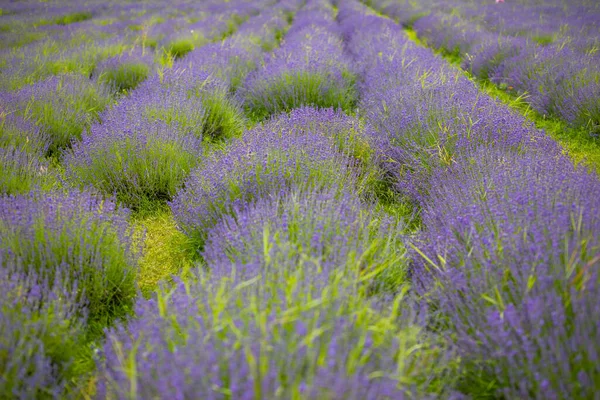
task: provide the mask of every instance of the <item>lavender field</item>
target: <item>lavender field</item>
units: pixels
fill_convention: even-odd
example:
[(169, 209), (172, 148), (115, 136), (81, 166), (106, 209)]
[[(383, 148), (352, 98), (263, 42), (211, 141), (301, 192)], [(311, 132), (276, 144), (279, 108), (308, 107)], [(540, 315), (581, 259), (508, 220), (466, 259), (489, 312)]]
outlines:
[(594, 0), (505, 1), (443, 0), (255, 0), (25, 1), (0, 2), (0, 399), (375, 399), (600, 399), (600, 3)]

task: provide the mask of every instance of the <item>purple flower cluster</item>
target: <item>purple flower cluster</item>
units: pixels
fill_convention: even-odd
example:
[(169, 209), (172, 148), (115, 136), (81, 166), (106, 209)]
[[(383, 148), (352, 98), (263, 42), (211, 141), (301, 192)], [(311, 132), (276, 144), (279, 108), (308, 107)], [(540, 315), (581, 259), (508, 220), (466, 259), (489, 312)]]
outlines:
[(0, 195), (22, 193), (27, 192), (35, 187), (43, 189), (50, 185), (51, 180), (51, 176), (48, 163), (38, 155), (19, 150), (15, 148), (10, 148), (0, 147), (0, 165), (2, 169), (2, 173), (0, 176)]
[(339, 143), (345, 135), (349, 138), (360, 136), (358, 121), (329, 110), (318, 111), (310, 108), (295, 110), (291, 115), (283, 115), (244, 133), (240, 139), (230, 144), (225, 150), (213, 153), (192, 173), (185, 185), (170, 204), (176, 220), (185, 233), (202, 243), (207, 230), (220, 220), (224, 215), (231, 214), (233, 207), (240, 206), (269, 195), (283, 192), (296, 187), (340, 187), (344, 185), (355, 186), (356, 175), (350, 158), (339, 149)]
[[(9, 112), (4, 113), (0, 108), (0, 147), (7, 148), (12, 148), (41, 156), (45, 154), (50, 144), (50, 139), (47, 135), (43, 133), (41, 129), (30, 121), (25, 120), (21, 117)], [(2, 101), (7, 101), (6, 106), (13, 99), (9, 96), (2, 94)]]
[(150, 52), (138, 47), (139, 48), (133, 48), (127, 52), (106, 59), (97, 64), (92, 75), (110, 87), (113, 91), (120, 92), (128, 91), (134, 89), (150, 75), (153, 62), (153, 57)]
[(416, 46), (407, 41), (403, 33), (385, 23), (381, 24), (376, 20), (383, 18), (373, 16), (362, 19), (349, 7), (340, 11), (341, 26), (346, 29), (349, 51), (364, 68), (360, 107), (367, 119), (375, 129), (384, 135), (387, 145), (378, 147), (383, 148), (385, 168), (395, 180), (399, 190), (411, 196), (414, 200), (421, 201), (428, 196), (431, 175), (437, 168), (453, 165), (460, 154), (468, 153), (481, 146), (494, 146), (503, 148), (507, 151), (518, 151), (526, 147), (544, 148), (551, 152), (558, 151), (554, 143), (513, 111), (487, 96), (481, 94), (473, 83), (430, 51)]
[[(275, 264), (271, 270), (252, 279), (239, 278), (234, 272), (230, 277), (213, 278), (201, 275), (196, 282), (177, 282), (175, 287), (149, 300), (139, 300), (136, 310), (137, 318), (109, 332), (99, 367), (98, 393), (100, 397), (126, 398), (132, 394), (136, 397), (154, 397), (223, 399), (228, 398), (252, 399), (282, 397), (288, 398), (401, 399), (410, 394), (428, 399), (429, 382), (441, 376), (447, 362), (444, 346), (437, 340), (420, 335), (415, 315), (398, 303), (393, 307), (368, 301), (367, 309), (353, 289), (352, 278), (340, 273), (316, 273), (312, 269), (296, 268), (292, 269), (280, 268)], [(410, 351), (411, 346), (419, 346), (419, 352)], [(126, 362), (134, 368), (124, 368)]]
[(347, 111), (352, 109), (355, 99), (354, 83), (355, 77), (351, 64), (344, 54), (343, 44), (333, 17), (333, 11), (327, 3), (316, 0), (310, 2), (296, 16), (281, 47), (276, 49), (264, 66), (250, 75), (241, 89), (241, 95), (246, 106), (255, 118), (261, 119), (278, 112), (291, 110), (304, 105), (341, 108)]
[(133, 233), (128, 221), (128, 211), (117, 207), (115, 203), (88, 192), (74, 192), (66, 194), (58, 192), (43, 193), (33, 192), (22, 195), (0, 197), (0, 268), (10, 271), (18, 267), (19, 274), (36, 274), (40, 281), (56, 282), (57, 276), (61, 278), (55, 293), (65, 290), (74, 294), (77, 300), (86, 302), (91, 321), (104, 321), (121, 313), (131, 305), (136, 293), (135, 281), (138, 249), (134, 246)]
[[(294, 270), (300, 268), (318, 275), (348, 268), (358, 268), (353, 271), (344, 271), (349, 277), (363, 269), (376, 270), (386, 268), (390, 279), (392, 269), (398, 282), (402, 282), (404, 274), (404, 254), (395, 247), (399, 230), (393, 223), (385, 218), (381, 221), (378, 215), (359, 199), (357, 195), (335, 189), (323, 191), (309, 190), (294, 190), (284, 194), (261, 198), (252, 203), (234, 207), (231, 214), (223, 217), (215, 226), (208, 230), (206, 244), (202, 254), (214, 276), (229, 276), (232, 270), (236, 270), (239, 277), (250, 279), (259, 274), (278, 273), (272, 269)], [(310, 290), (318, 290), (321, 286), (317, 281)]]
[(170, 55), (175, 59), (180, 59), (195, 48), (228, 36), (234, 31), (238, 25), (249, 17), (258, 13), (262, 6), (266, 6), (273, 1), (267, 0), (257, 4), (252, 4), (248, 2), (216, 2), (201, 5), (201, 17), (190, 23), (186, 23), (182, 29), (173, 32), (162, 39), (161, 44)]
[(435, 188), (423, 211), (423, 223), (426, 229), (417, 248), (422, 257), (418, 269), (428, 287), (438, 287), (435, 297), (454, 325), (465, 361), (477, 362), (475, 369), (495, 378), (497, 391), (508, 397), (567, 398), (571, 396), (588, 398), (599, 389), (590, 376), (597, 376), (598, 337), (598, 269), (600, 265), (599, 202), (600, 185), (597, 176), (573, 167), (570, 161), (555, 155), (530, 151), (523, 154), (512, 154), (495, 150), (483, 150), (434, 178)]
[(48, 137), (42, 133), (39, 128), (13, 113), (0, 114), (0, 164), (2, 171), (0, 178), (0, 194), (11, 194), (27, 192), (35, 186), (44, 188), (51, 183), (48, 164), (42, 157), (46, 152), (49, 145)]
[[(117, 199), (133, 209), (139, 210), (153, 207), (158, 203), (167, 201), (174, 195), (190, 171), (198, 162), (203, 150), (202, 140), (189, 130), (197, 128), (189, 121), (195, 121), (194, 116), (203, 117), (202, 109), (193, 107), (194, 99), (187, 102), (189, 109), (195, 114), (169, 113), (167, 112), (185, 106), (186, 102), (168, 104), (168, 100), (186, 100), (185, 94), (162, 92), (160, 96), (145, 99), (132, 97), (130, 101), (124, 102), (104, 115), (102, 124), (94, 124), (80, 142), (74, 143), (73, 148), (64, 155), (64, 160), (67, 176), (75, 182), (83, 186), (91, 185), (107, 195), (116, 195)], [(180, 128), (178, 118), (189, 124)]]
[(177, 63), (181, 65), (187, 65), (195, 70), (200, 69), (209, 72), (228, 83), (231, 89), (235, 90), (246, 79), (247, 75), (261, 64), (264, 58), (264, 50), (270, 50), (278, 44), (278, 37), (282, 35), (288, 24), (284, 12), (286, 10), (298, 8), (297, 1), (293, 0), (290, 4), (278, 4), (269, 9), (262, 12), (258, 15), (252, 17), (240, 26), (236, 33), (227, 39), (220, 43), (209, 44), (196, 51), (191, 52), (183, 61)]
[[(573, 4), (566, 8), (562, 2), (552, 2), (544, 7), (510, 6), (491, 7), (484, 4), (475, 5), (459, 0), (449, 2), (434, 0), (414, 5), (405, 4), (384, 9), (388, 14), (411, 26), (428, 44), (461, 58), (464, 67), (478, 76), (498, 84), (503, 88), (520, 94), (527, 93), (530, 104), (543, 115), (555, 115), (576, 126), (593, 127), (600, 124), (600, 107), (596, 96), (600, 91), (600, 73), (596, 51), (600, 36), (597, 26), (592, 22), (600, 13), (597, 5)], [(526, 21), (526, 31), (531, 37), (523, 37), (522, 33), (525, 28), (522, 21)], [(536, 22), (532, 28), (529, 17), (534, 15)], [(581, 43), (580, 37), (590, 37), (587, 42)]]
[[(465, 370), (461, 388), (471, 394), (501, 396), (508, 398), (591, 398), (597, 390), (598, 322), (598, 293), (600, 257), (600, 183), (596, 175), (575, 166), (562, 154), (557, 144), (525, 124), (523, 119), (475, 91), (471, 84), (423, 49), (416, 49), (399, 34), (395, 42), (365, 54), (368, 31), (377, 36), (374, 17), (364, 18), (367, 30), (358, 25), (360, 6), (356, 5), (339, 14), (354, 25), (355, 33), (349, 27), (350, 47), (356, 57), (374, 58), (369, 67), (363, 91), (363, 105), (366, 115), (389, 139), (400, 190), (413, 194), (415, 186), (423, 188), (416, 197), (421, 208), (422, 233), (409, 243), (413, 250), (413, 278), (417, 291), (439, 309), (439, 318), (447, 323), (462, 358)], [(380, 35), (390, 35), (392, 30), (381, 24)]]
[(57, 275), (56, 282), (38, 279), (34, 273), (25, 274), (16, 264), (5, 265), (3, 258), (4, 254), (0, 251), (0, 286), (2, 293), (0, 297), (0, 369), (2, 373), (0, 380), (0, 392), (4, 397), (17, 399), (38, 398), (58, 398), (63, 396), (68, 380), (74, 377), (73, 360), (77, 346), (82, 338), (84, 317), (71, 291), (61, 287), (61, 277)]
[(98, 115), (110, 102), (110, 95), (102, 86), (80, 76), (75, 75), (54, 76), (48, 79), (23, 88), (17, 94), (11, 94), (12, 101), (8, 107), (12, 107), (11, 111), (31, 122), (38, 126), (43, 134), (48, 136), (50, 140), (47, 150), (48, 154), (55, 154), (65, 147), (69, 146), (72, 140), (80, 138), (83, 131), (98, 119)]

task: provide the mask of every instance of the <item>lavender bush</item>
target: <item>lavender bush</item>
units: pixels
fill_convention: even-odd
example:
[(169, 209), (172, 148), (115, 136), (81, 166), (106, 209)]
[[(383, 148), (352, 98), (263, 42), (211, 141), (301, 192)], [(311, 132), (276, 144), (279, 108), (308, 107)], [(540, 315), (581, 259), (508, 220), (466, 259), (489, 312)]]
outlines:
[(49, 169), (49, 164), (36, 155), (21, 151), (15, 148), (6, 148), (0, 147), (0, 165), (2, 168), (2, 173), (0, 176), (0, 195), (8, 194), (25, 193), (36, 187), (42, 189), (49, 189), (53, 183), (53, 176)]
[(15, 95), (16, 112), (21, 114), (27, 119), (39, 126), (42, 131), (50, 137), (51, 142), (47, 150), (48, 154), (55, 154), (65, 147), (69, 146), (72, 140), (80, 138), (83, 130), (91, 125), (97, 119), (99, 114), (111, 101), (108, 93), (103, 87), (93, 83), (87, 79), (75, 76), (64, 76), (60, 77), (53, 77), (22, 89)]
[(134, 89), (150, 75), (152, 62), (150, 54), (145, 55), (142, 49), (133, 49), (127, 53), (112, 57), (105, 60), (97, 65), (94, 74), (102, 82), (109, 86), (114, 92), (126, 92)]
[[(491, 7), (483, 4), (460, 0), (452, 2), (434, 0), (420, 4), (407, 2), (391, 5), (385, 0), (371, 3), (411, 28), (430, 45), (447, 53), (461, 61), (464, 67), (476, 74), (518, 94), (528, 94), (527, 100), (540, 114), (556, 116), (578, 127), (593, 128), (599, 124), (600, 118), (597, 96), (590, 94), (599, 92), (598, 58), (595, 53), (600, 35), (596, 27), (587, 21), (600, 13), (596, 5), (580, 4), (565, 7), (561, 1), (551, 2), (543, 7), (528, 7), (528, 5)], [(589, 36), (581, 45), (579, 38)], [(533, 14), (535, 23), (531, 24)]]
[[(0, 380), (0, 391), (3, 397), (19, 399), (42, 398), (58, 398), (64, 396), (68, 388), (69, 380), (75, 377), (74, 358), (83, 338), (85, 315), (72, 292), (65, 288), (61, 288), (62, 282), (61, 276), (57, 275), (55, 281), (40, 279), (33, 273), (25, 274), (15, 263), (0, 269), (0, 285), (2, 289), (2, 295), (0, 299), (0, 369), (2, 373)], [(4, 265), (3, 258), (4, 254), (0, 252), (0, 264)]]
[[(0, 147), (5, 148), (11, 148), (40, 156), (46, 154), (48, 148), (50, 144), (50, 138), (42, 132), (40, 128), (36, 126), (30, 121), (25, 120), (13, 113), (9, 113), (3, 114), (0, 110)], [(11, 101), (10, 95), (2, 100)]]
[[(263, 67), (250, 75), (241, 90), (245, 105), (257, 120), (281, 111), (289, 111), (303, 105), (309, 105), (319, 107), (337, 107), (349, 112), (353, 108), (356, 96), (354, 88), (355, 75), (350, 64), (343, 53), (343, 43), (336, 34), (335, 28), (331, 28), (327, 25), (334, 25), (332, 20), (327, 21), (327, 17), (331, 18), (331, 11), (317, 7), (315, 10), (307, 9), (297, 16), (289, 31), (281, 48), (275, 50), (271, 58)], [(316, 24), (323, 17), (329, 24)]]
[(598, 197), (600, 186), (595, 175), (574, 167), (564, 157), (538, 152), (529, 152), (519, 155), (483, 149), (464, 162), (437, 175), (435, 188), (423, 211), (424, 235), (422, 244), (417, 244), (419, 268), (430, 288), (435, 283), (434, 297), (456, 330), (458, 344), (466, 361), (476, 364), (471, 368), (483, 375), (481, 385), (493, 384), (490, 388), (507, 397), (547, 398), (592, 397), (597, 388), (594, 381), (599, 372), (596, 361), (598, 350), (593, 344), (598, 340), (597, 311), (598, 272), (600, 248), (598, 233)]
[(136, 210), (148, 210), (169, 199), (174, 195), (190, 171), (198, 162), (202, 154), (203, 147), (200, 139), (190, 133), (180, 132), (178, 126), (169, 125), (162, 121), (150, 121), (142, 119), (127, 119), (126, 110), (115, 110), (112, 118), (103, 123), (92, 126), (90, 133), (84, 136), (81, 142), (76, 143), (71, 151), (65, 154), (66, 175), (75, 182), (83, 186), (91, 185), (108, 195), (115, 194), (118, 200)]
[(326, 110), (319, 119), (313, 121), (315, 110), (303, 109), (290, 116), (283, 116), (247, 132), (225, 150), (216, 152), (207, 157), (199, 168), (192, 172), (184, 187), (170, 204), (176, 220), (183, 231), (201, 245), (207, 229), (219, 221), (223, 215), (229, 214), (235, 205), (253, 201), (269, 194), (295, 187), (328, 187), (346, 185), (357, 186), (356, 176), (350, 159), (336, 148), (344, 133), (350, 138), (356, 137), (356, 126), (353, 122)]
[[(154, 76), (144, 83), (134, 97), (164, 97), (163, 92), (174, 92), (182, 96), (181, 103), (196, 108), (195, 112), (191, 110), (187, 113), (176, 110), (180, 105), (175, 101), (168, 101), (159, 114), (162, 118), (181, 120), (187, 118), (185, 114), (196, 115), (189, 121), (180, 121), (181, 128), (190, 128), (197, 136), (214, 141), (233, 138), (239, 136), (246, 126), (246, 120), (240, 104), (230, 96), (229, 85), (224, 81), (213, 76), (213, 73), (193, 64), (187, 66), (179, 64), (172, 69), (166, 71), (161, 75)], [(181, 117), (174, 117), (175, 113)]]
[[(155, 299), (139, 301), (136, 312), (138, 318), (109, 332), (103, 360), (100, 364), (99, 395), (124, 399), (133, 393), (134, 397), (170, 396), (176, 398), (271, 398), (278, 397), (319, 399), (323, 398), (376, 399), (409, 397), (409, 393), (424, 398), (445, 392), (445, 387), (435, 384), (449, 372), (447, 353), (440, 340), (424, 333), (419, 327), (419, 320), (405, 305), (406, 298), (400, 293), (392, 303), (370, 302), (355, 291), (357, 264), (349, 264), (337, 271), (322, 272), (303, 263), (291, 269), (281, 268), (275, 263), (252, 279), (239, 279), (235, 271), (217, 279), (201, 274), (197, 282), (179, 282), (171, 289), (159, 292)], [(411, 346), (419, 346), (419, 352), (410, 351)]]
[(7, 196), (0, 198), (0, 251), (1, 267), (10, 270), (17, 264), (22, 274), (37, 274), (39, 278), (54, 282), (57, 276), (63, 277), (57, 291), (66, 290), (74, 293), (78, 301), (87, 301), (90, 320), (94, 322), (105, 322), (122, 313), (131, 306), (136, 293), (135, 281), (138, 250), (133, 239), (133, 233), (128, 221), (128, 211), (117, 207), (113, 202), (87, 192), (62, 193), (58, 192), (45, 193), (34, 192), (24, 195)]
[(372, 206), (365, 204), (355, 195), (333, 189), (328, 191), (296, 190), (283, 194), (262, 198), (253, 203), (235, 207), (231, 215), (226, 216), (208, 231), (206, 246), (201, 254), (214, 275), (229, 275), (234, 268), (241, 277), (252, 277), (261, 272), (266, 273), (273, 264), (278, 268), (295, 269), (299, 266), (320, 271), (332, 271), (350, 264), (360, 268), (362, 274), (377, 276), (378, 280), (374, 284), (373, 290), (388, 289), (397, 290), (405, 279), (404, 249), (399, 237), (403, 226), (373, 211)]

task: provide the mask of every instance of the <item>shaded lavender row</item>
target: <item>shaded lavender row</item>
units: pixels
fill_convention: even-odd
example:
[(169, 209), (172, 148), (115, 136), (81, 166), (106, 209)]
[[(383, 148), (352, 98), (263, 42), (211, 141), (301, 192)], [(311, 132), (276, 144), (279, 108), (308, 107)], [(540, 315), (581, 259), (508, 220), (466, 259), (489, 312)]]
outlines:
[[(557, 145), (524, 123), (522, 118), (477, 92), (473, 84), (427, 50), (415, 47), (394, 24), (379, 17), (366, 15), (366, 10), (358, 4), (345, 3), (338, 15), (350, 38), (349, 47), (360, 63), (371, 67), (365, 76), (362, 105), (365, 114), (390, 140), (391, 149), (383, 149), (393, 162), (390, 172), (400, 183), (397, 189), (414, 197), (421, 208), (423, 231), (411, 245), (413, 249), (413, 277), (416, 290), (440, 309), (439, 318), (449, 323), (450, 331), (463, 359), (464, 374), (459, 388), (471, 395), (498, 395), (510, 398), (592, 398), (598, 390), (599, 314), (598, 302), (600, 254), (600, 183), (596, 175), (573, 165), (561, 153)], [(415, 197), (412, 185), (421, 188)]]
[[(587, 128), (594, 134), (600, 125), (600, 101), (598, 95), (600, 91), (598, 60), (596, 53), (598, 36), (590, 45), (583, 45), (584, 51), (578, 51), (579, 45), (570, 39), (544, 45), (526, 37), (505, 36), (501, 33), (486, 31), (487, 22), (483, 21), (480, 26), (476, 21), (443, 12), (463, 8), (463, 3), (459, 1), (452, 4), (445, 4), (441, 7), (442, 11), (429, 12), (426, 3), (412, 10), (410, 5), (392, 6), (383, 9), (389, 15), (412, 27), (419, 36), (434, 47), (454, 54), (462, 59), (462, 66), (480, 78), (488, 79), (506, 89), (520, 94), (527, 93), (527, 101), (539, 112), (544, 115), (554, 115), (576, 126)], [(562, 6), (554, 8), (562, 20)], [(373, 2), (379, 9), (385, 2)], [(574, 33), (575, 38), (582, 37), (578, 33)]]
[(322, 2), (309, 2), (304, 9), (297, 14), (289, 30), (281, 47), (275, 50), (272, 55), (261, 68), (250, 74), (240, 90), (240, 94), (251, 115), (259, 120), (282, 111), (288, 111), (304, 105), (320, 107), (335, 107), (349, 111), (353, 106), (355, 98), (354, 87), (354, 75), (351, 64), (344, 54), (343, 47), (334, 19), (332, 5)]

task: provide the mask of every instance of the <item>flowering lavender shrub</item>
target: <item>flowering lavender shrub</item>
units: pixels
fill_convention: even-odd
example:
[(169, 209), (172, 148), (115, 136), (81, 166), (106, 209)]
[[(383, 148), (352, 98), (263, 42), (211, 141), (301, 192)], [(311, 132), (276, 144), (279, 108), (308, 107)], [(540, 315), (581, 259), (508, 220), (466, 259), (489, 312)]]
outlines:
[(243, 82), (249, 73), (258, 67), (264, 60), (263, 50), (272, 50), (277, 44), (288, 24), (282, 9), (286, 5), (279, 4), (270, 10), (264, 10), (258, 15), (252, 17), (240, 26), (236, 33), (227, 39), (220, 43), (207, 44), (197, 51), (191, 52), (184, 60), (176, 63), (188, 65), (190, 69), (206, 71), (228, 83), (230, 89), (234, 92)]
[[(351, 162), (345, 155), (337, 150), (335, 136), (347, 131), (349, 138), (353, 136), (352, 130), (355, 126), (351, 123), (345, 125), (342, 117), (326, 110), (320, 120), (313, 122), (314, 111), (306, 108), (289, 117), (283, 116), (244, 133), (242, 137), (228, 146), (226, 150), (213, 153), (191, 175), (184, 187), (170, 204), (176, 220), (185, 233), (197, 241), (201, 245), (207, 229), (211, 227), (225, 215), (231, 213), (233, 205), (250, 202), (264, 196), (294, 187), (340, 187), (345, 184), (356, 188), (356, 174), (351, 167)], [(325, 131), (326, 119), (331, 119), (330, 132)], [(303, 119), (303, 114), (309, 117)]]
[[(56, 282), (38, 279), (34, 274), (25, 274), (14, 264), (0, 269), (0, 285), (2, 292), (0, 299), (0, 369), (2, 373), (0, 380), (0, 391), (3, 397), (19, 399), (38, 398), (58, 398), (64, 396), (68, 382), (75, 376), (73, 360), (82, 339), (84, 316), (71, 291), (61, 288), (61, 277), (57, 276)], [(0, 252), (0, 265), (6, 264), (1, 260), (4, 254)]]
[[(32, 123), (13, 113), (2, 114), (0, 110), (0, 147), (5, 148), (12, 148), (32, 154), (42, 155), (46, 153), (50, 142), (50, 138), (42, 132), (40, 128)], [(9, 102), (12, 98), (8, 97), (1, 99)]]
[(271, 59), (261, 68), (249, 76), (241, 91), (246, 106), (257, 120), (281, 111), (289, 111), (303, 105), (309, 105), (319, 107), (336, 107), (347, 111), (351, 110), (355, 102), (356, 96), (354, 89), (355, 75), (343, 52), (343, 43), (335, 32), (320, 24), (311, 24), (322, 14), (321, 10), (307, 10), (295, 20), (286, 37), (284, 45), (274, 52)]
[[(561, 2), (529, 8), (525, 5), (493, 7), (459, 0), (454, 2), (432, 0), (416, 4), (407, 2), (398, 6), (386, 7), (382, 4), (375, 4), (406, 25), (410, 25), (429, 45), (462, 61), (463, 66), (481, 78), (488, 79), (519, 94), (528, 93), (527, 100), (542, 115), (558, 116), (576, 127), (590, 128), (600, 124), (600, 109), (596, 94), (600, 91), (598, 61), (595, 49), (600, 35), (594, 24), (588, 24), (586, 18), (599, 13), (597, 6), (581, 5), (566, 7)], [(578, 46), (578, 38), (587, 36), (591, 33), (590, 40)], [(530, 16), (537, 22), (532, 26)]]
[[(161, 121), (182, 135), (191, 134), (202, 139), (206, 123), (207, 114), (202, 101), (191, 89), (185, 89), (182, 84), (172, 85), (166, 84), (164, 77), (162, 83), (159, 76), (154, 75), (127, 97), (122, 99), (115, 107), (101, 116), (104, 123), (119, 123), (123, 121), (145, 121), (152, 122)], [(127, 124), (121, 123), (125, 128)], [(184, 77), (178, 74), (178, 78)], [(220, 87), (216, 83), (214, 86)]]
[(98, 80), (106, 84), (116, 92), (126, 92), (134, 89), (150, 75), (152, 61), (150, 55), (145, 56), (141, 50), (134, 53), (130, 52), (106, 59), (97, 66), (93, 75), (98, 75)]
[(335, 189), (327, 191), (298, 190), (279, 195), (262, 198), (253, 203), (234, 207), (232, 214), (226, 216), (208, 231), (206, 246), (201, 254), (214, 275), (229, 275), (234, 268), (241, 277), (251, 278), (262, 271), (268, 271), (272, 264), (279, 268), (294, 269), (301, 265), (305, 268), (327, 271), (332, 271), (348, 264), (357, 266), (363, 274), (372, 274), (380, 278), (375, 289), (393, 288), (397, 291), (404, 282), (405, 274), (404, 250), (398, 236), (402, 227), (374, 212), (371, 207), (361, 202), (357, 195)]
[(45, 193), (34, 192), (24, 195), (7, 196), (0, 198), (0, 256), (2, 267), (10, 269), (17, 265), (23, 273), (35, 273), (41, 278), (53, 283), (58, 275), (62, 278), (61, 285), (57, 290), (66, 290), (75, 294), (78, 301), (87, 301), (90, 320), (96, 322), (106, 322), (131, 306), (136, 293), (135, 277), (138, 251), (134, 244), (128, 220), (128, 211), (117, 207), (113, 202), (87, 192), (74, 192), (66, 194), (58, 192)]
[[(392, 303), (367, 301), (356, 289), (357, 264), (347, 265), (340, 271), (321, 272), (303, 263), (290, 270), (271, 263), (261, 274), (251, 279), (239, 279), (236, 273), (216, 279), (201, 274), (197, 282), (177, 282), (173, 289), (158, 293), (154, 299), (138, 301), (135, 319), (110, 331), (99, 367), (98, 395), (126, 399), (131, 393), (135, 397), (155, 397), (223, 399), (228, 398), (253, 399), (259, 398), (356, 399), (402, 398), (409, 393), (424, 398), (435, 393), (443, 393), (445, 388), (435, 384), (448, 373), (448, 356), (441, 342), (423, 331), (409, 308), (404, 307), (406, 299), (400, 293)], [(410, 351), (411, 346), (418, 346), (420, 351)]]
[(458, 346), (471, 371), (467, 386), (486, 387), (508, 398), (591, 398), (597, 390), (598, 358), (598, 268), (600, 264), (600, 202), (600, 185), (595, 175), (574, 167), (564, 156), (538, 151), (515, 154), (493, 149), (482, 149), (449, 169), (436, 174), (430, 199), (424, 206), (422, 243), (417, 244), (418, 276), (434, 291), (432, 295), (456, 331)]
[[(202, 154), (203, 148), (201, 140), (192, 133), (181, 131), (178, 125), (170, 125), (161, 120), (150, 121), (139, 115), (135, 116), (128, 114), (127, 104), (111, 110), (111, 115), (101, 124), (94, 124), (88, 133), (65, 154), (64, 159), (67, 177), (83, 186), (91, 185), (108, 195), (114, 194), (119, 201), (136, 210), (145, 210), (154, 208), (174, 195), (192, 168), (196, 166)], [(183, 114), (176, 114), (189, 121), (190, 116)]]
[[(198, 68), (193, 64), (186, 66), (180, 64), (171, 69), (166, 71), (160, 76), (154, 76), (144, 83), (140, 89), (140, 96), (165, 96), (159, 91), (171, 90), (186, 96), (187, 100), (180, 100), (185, 104), (192, 104), (196, 111), (187, 113), (198, 116), (193, 121), (185, 122), (185, 126), (189, 125), (198, 136), (202, 135), (206, 140), (218, 140), (232, 138), (240, 135), (246, 126), (246, 119), (239, 103), (229, 95), (229, 87), (225, 81), (214, 77), (211, 72)], [(166, 118), (170, 118), (167, 114), (177, 112), (184, 118), (186, 114), (176, 110), (180, 106), (175, 102), (169, 102), (170, 111), (164, 113)], [(202, 111), (202, 118), (198, 117)]]
[(98, 115), (111, 101), (109, 93), (99, 85), (95, 84), (87, 79), (75, 76), (62, 76), (51, 78), (23, 88), (16, 96), (17, 111), (22, 112), (26, 119), (34, 122), (45, 133), (50, 137), (51, 142), (48, 148), (48, 154), (55, 154), (61, 149), (68, 146), (72, 140), (80, 138), (84, 128), (88, 127), (97, 119)]
[[(367, 120), (378, 131), (384, 134), (386, 144), (377, 146), (383, 149), (383, 165), (396, 183), (397, 190), (420, 202), (426, 199), (431, 186), (430, 177), (437, 168), (451, 166), (461, 154), (467, 154), (482, 145), (503, 147), (507, 152), (514, 152), (529, 147), (538, 147), (554, 153), (558, 152), (552, 141), (518, 114), (489, 97), (480, 94), (476, 86), (459, 72), (454, 70), (428, 49), (420, 48), (408, 42), (401, 32), (392, 30), (386, 24), (375, 24), (376, 16), (364, 21), (365, 30), (352, 18), (343, 16), (342, 26), (350, 40), (348, 47), (365, 69), (364, 79), (360, 87), (362, 96), (360, 106)], [(382, 35), (390, 41), (377, 40)]]
[(15, 148), (8, 148), (0, 147), (0, 165), (2, 169), (2, 174), (0, 174), (0, 195), (8, 194), (25, 193), (35, 187), (43, 189), (48, 189), (52, 184), (51, 174), (49, 172), (49, 165), (37, 155), (21, 151)]

